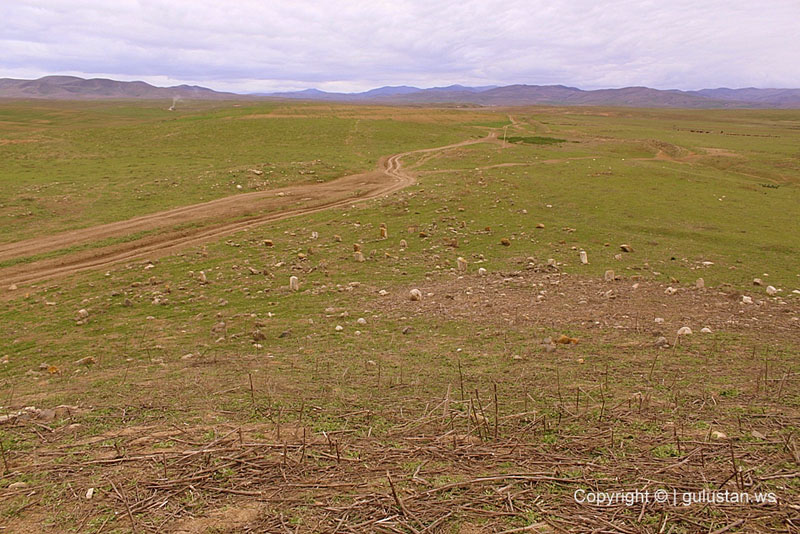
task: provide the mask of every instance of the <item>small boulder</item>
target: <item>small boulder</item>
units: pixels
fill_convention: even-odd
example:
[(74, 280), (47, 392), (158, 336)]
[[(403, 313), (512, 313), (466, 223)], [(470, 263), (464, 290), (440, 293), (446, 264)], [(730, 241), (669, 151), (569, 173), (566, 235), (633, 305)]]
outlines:
[(409, 295), (410, 300), (413, 301), (418, 301), (422, 300), (422, 292), (418, 289), (414, 289), (410, 290)]
[(705, 282), (703, 278), (698, 278), (695, 284), (695, 286), (697, 289), (701, 289), (705, 288)]
[(766, 293), (770, 296), (775, 296), (778, 292), (778, 291), (774, 286), (770, 285), (766, 287)]

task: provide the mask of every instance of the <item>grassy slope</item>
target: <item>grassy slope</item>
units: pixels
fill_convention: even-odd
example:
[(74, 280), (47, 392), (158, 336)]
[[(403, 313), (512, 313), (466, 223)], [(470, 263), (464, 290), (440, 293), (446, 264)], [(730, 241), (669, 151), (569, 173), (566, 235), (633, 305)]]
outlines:
[[(501, 435), (521, 435), (533, 455), (581, 455), (595, 463), (625, 466), (620, 479), (635, 485), (635, 470), (643, 461), (681, 456), (663, 421), (679, 420), (698, 441), (711, 427), (744, 436), (742, 445), (749, 454), (749, 422), (770, 425), (764, 414), (784, 413), (784, 427), (771, 427), (776, 445), (769, 449), (776, 461), (785, 453), (779, 445), (797, 423), (798, 399), (796, 378), (797, 330), (775, 339), (737, 327), (680, 346), (646, 379), (654, 356), (649, 329), (589, 328), (578, 312), (551, 320), (519, 324), (502, 324), (500, 315), (460, 319), (436, 312), (419, 315), (400, 302), (408, 287), (444, 285), (443, 292), (462, 292), (464, 284), (452, 271), (457, 255), (497, 272), (517, 271), (533, 256), (539, 265), (552, 256), (571, 272), (596, 276), (606, 269), (668, 283), (671, 276), (686, 286), (702, 275), (710, 286), (729, 282), (741, 288), (763, 273), (786, 293), (798, 285), (796, 267), (798, 204), (796, 157), (798, 113), (624, 111), (612, 118), (586, 110), (513, 111), (519, 134), (568, 138), (564, 145), (475, 145), (421, 163), (422, 174), (418, 185), (391, 197), (353, 208), (284, 221), (160, 261), (150, 270), (140, 263), (47, 284), (2, 305), (0, 351), (10, 361), (2, 367), (5, 404), (48, 406), (71, 402), (91, 409), (74, 420), (83, 426), (54, 442), (66, 444), (133, 425), (203, 429), (193, 439), (208, 443), (218, 425), (256, 424), (270, 437), (276, 417), (286, 424), (306, 424), (312, 432), (349, 430), (388, 449), (407, 445), (389, 431), (410, 423), (442, 399), (448, 384), (458, 390), (457, 354), (464, 369), (467, 390), (478, 389), (485, 401), (498, 383), (505, 414), (534, 409), (561, 421), (556, 382), (571, 397), (579, 387), (593, 394), (592, 404), (551, 432), (527, 434), (511, 420), (500, 428)], [(66, 496), (65, 479), (41, 473), (3, 480), (45, 484), (44, 502), (18, 513), (29, 501), (18, 495), (2, 505), (9, 521), (44, 519), (57, 532), (76, 525), (87, 511), (80, 504), (60, 505)], [(397, 122), (380, 117), (353, 119), (373, 137), (371, 153), (353, 156), (365, 147), (355, 141), (339, 161), (369, 161), (400, 146), (390, 139)], [(437, 486), (479, 472), (531, 470), (523, 457), (503, 465), (473, 465), (444, 455), (425, 468), (440, 473), (432, 480)], [(656, 152), (652, 139), (701, 154), (699, 147), (724, 148), (742, 156), (703, 158), (689, 164), (650, 159)], [(4, 428), (3, 443), (17, 465), (46, 447), (33, 432)], [(582, 344), (547, 356), (534, 348), (541, 337), (562, 332), (580, 336)], [(610, 427), (626, 440), (613, 460), (589, 437)], [(101, 467), (72, 482), (112, 492)], [(108, 497), (89, 511), (94, 528), (119, 507)], [(683, 132), (675, 126), (776, 135), (756, 138)], [(625, 398), (641, 391), (653, 406), (623, 415)], [(754, 389), (763, 360), (769, 360), (772, 395)], [(600, 394), (624, 405), (598, 422)], [(60, 368), (61, 375), (25, 375), (43, 361)], [(290, 505), (283, 512), (302, 525), (312, 510)], [(351, 261), (352, 243), (361, 242), (369, 259), (365, 264)], [(228, 337), (219, 343), (209, 329), (221, 319), (227, 322)], [(291, 273), (301, 277), (303, 291), (292, 294), (284, 287)], [(712, 510), (697, 520), (716, 528), (726, 523)], [(258, 320), (266, 337), (259, 349), (249, 337)], [(73, 317), (78, 308), (89, 309), (91, 321), (76, 327)], [(536, 491), (558, 502), (563, 488), (541, 487)], [(582, 268), (572, 247), (587, 249), (591, 264)], [(72, 362), (91, 354), (99, 363), (88, 370)], [(631, 243), (636, 252), (614, 260), (621, 242)], [(656, 300), (642, 317), (650, 323), (663, 306)], [(188, 272), (204, 270), (212, 283), (202, 286)], [(400, 131), (426, 131), (416, 121), (400, 122)], [(247, 375), (254, 377), (258, 411), (253, 410)], [(796, 482), (777, 489), (787, 499), (797, 494)], [(377, 240), (379, 223), (388, 224), (390, 239)], [(451, 133), (407, 144), (438, 144)], [(381, 288), (396, 296), (389, 305), (375, 294)], [(504, 520), (507, 528), (529, 524), (516, 517)], [(658, 512), (647, 511), (644, 524), (661, 521)], [(209, 496), (196, 512), (220, 505)], [(721, 470), (727, 460), (726, 447), (717, 453)], [(156, 440), (158, 446), (171, 451), (177, 443)], [(597, 378), (604, 372), (610, 375), (605, 391)], [(74, 449), (92, 458), (94, 448), (86, 446)], [(620, 348), (633, 340), (648, 349)], [(247, 266), (266, 271), (267, 275), (249, 275)], [(528, 354), (522, 362), (509, 359), (510, 353)], [(74, 421), (64, 420), (50, 425), (59, 430)], [(123, 437), (102, 442), (111, 450)], [(354, 322), (360, 315), (369, 319), (364, 328)], [(376, 475), (377, 492), (389, 491)], [(415, 329), (408, 337), (399, 333), (406, 325)], [(352, 443), (351, 454), (369, 455)], [(484, 168), (505, 162), (527, 165)], [(263, 247), (264, 238), (275, 240), (274, 248)], [(399, 250), (399, 239), (408, 240), (408, 250)], [(716, 264), (698, 271), (702, 259)], [(457, 237), (457, 251), (444, 244)], [(759, 186), (780, 181), (778, 190)], [(520, 291), (506, 286), (491, 293)], [(681, 157), (680, 149), (658, 144)], [(414, 463), (396, 467), (413, 472)], [(301, 406), (315, 407), (300, 417)], [(527, 518), (541, 517), (530, 507)], [(342, 115), (362, 112), (346, 107)], [(112, 522), (121, 533), (127, 524)]]
[[(189, 103), (170, 114), (157, 103), (48, 103), (14, 102), (0, 104), (0, 158), (4, 162), (0, 178), (0, 240), (9, 241), (130, 218), (134, 216), (244, 192), (273, 188), (293, 183), (326, 180), (372, 168), (380, 156), (411, 149), (447, 144), (480, 133), (469, 124), (493, 121), (491, 116), (471, 114), (470, 118), (457, 111), (440, 113), (435, 122), (425, 117), (398, 120), (390, 113), (371, 114), (371, 108), (355, 109), (342, 108), (342, 113), (331, 112), (327, 106), (299, 105), (287, 109), (277, 104), (221, 103)], [(250, 168), (264, 171), (260, 176), (249, 172)]]

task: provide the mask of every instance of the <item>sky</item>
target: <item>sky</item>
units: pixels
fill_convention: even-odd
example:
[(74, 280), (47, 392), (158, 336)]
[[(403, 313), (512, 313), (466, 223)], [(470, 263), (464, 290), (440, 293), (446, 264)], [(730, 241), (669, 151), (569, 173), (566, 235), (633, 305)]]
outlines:
[(386, 85), (440, 86), (453, 85), (561, 84), (588, 89), (637, 86), (685, 90), (722, 87), (800, 87), (800, 0), (498, 0), (226, 0), (0, 0), (0, 77), (33, 78), (54, 74), (146, 81), (161, 86), (185, 83), (236, 92), (266, 92), (315, 88), (331, 91), (359, 91)]

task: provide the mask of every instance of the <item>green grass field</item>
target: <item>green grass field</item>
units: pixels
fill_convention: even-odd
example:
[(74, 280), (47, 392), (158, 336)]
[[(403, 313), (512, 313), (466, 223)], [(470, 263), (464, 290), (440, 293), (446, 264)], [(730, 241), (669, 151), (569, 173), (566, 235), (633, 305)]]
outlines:
[[(699, 532), (732, 526), (729, 532), (783, 532), (797, 522), (799, 422), (800, 286), (800, 111), (704, 111), (571, 108), (447, 109), (264, 103), (189, 104), (172, 115), (153, 103), (0, 103), (0, 243), (104, 223), (245, 191), (322, 180), (375, 168), (378, 157), (480, 137), (493, 130), (501, 140), (406, 157), (401, 163), (417, 175), (417, 184), (388, 197), (272, 223), (172, 255), (6, 290), (0, 303), (0, 403), (5, 413), (70, 405), (74, 411), (45, 420), (17, 418), (0, 426), (5, 471), (0, 481), (0, 524), (16, 532), (152, 532), (167, 529), (192, 532), (298, 531), (477, 532), (582, 532), (612, 527), (623, 532)], [(774, 492), (782, 501), (774, 507), (580, 508), (571, 497), (576, 488), (632, 489), (646, 486), (696, 490), (713, 487)], [(541, 340), (562, 335), (579, 340), (550, 351)], [(354, 262), (353, 243), (360, 244), (367, 261)], [(423, 291), (422, 302), (408, 301), (411, 287)], [(75, 324), (80, 308), (89, 312), (86, 324)], [(690, 326), (694, 334), (676, 340), (681, 326)], [(292, 275), (300, 279), (300, 292), (287, 288)], [(458, 256), (469, 262), (466, 273), (456, 270)], [(653, 346), (658, 336), (666, 336), (669, 349)], [(588, 252), (589, 265), (580, 265), (579, 250)], [(766, 284), (781, 290), (774, 298), (765, 293)], [(620, 279), (602, 280), (610, 268)]]

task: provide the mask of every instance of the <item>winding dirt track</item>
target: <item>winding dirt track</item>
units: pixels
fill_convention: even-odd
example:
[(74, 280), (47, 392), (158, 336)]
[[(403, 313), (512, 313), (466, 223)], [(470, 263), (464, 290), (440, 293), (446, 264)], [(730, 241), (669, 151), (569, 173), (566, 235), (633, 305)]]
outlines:
[(493, 132), (486, 137), (468, 140), (440, 147), (416, 150), (381, 158), (375, 171), (345, 176), (329, 182), (241, 194), (98, 226), (6, 244), (0, 245), (0, 262), (56, 251), (74, 246), (89, 245), (100, 240), (124, 238), (140, 232), (151, 232), (144, 237), (112, 245), (91, 248), (48, 259), (14, 265), (0, 270), (0, 283), (4, 287), (14, 284), (26, 284), (92, 269), (101, 269), (120, 262), (163, 256), (186, 247), (203, 243), (246, 229), (274, 221), (356, 203), (390, 194), (415, 183), (415, 177), (402, 169), (401, 158), (413, 154), (436, 152), (476, 143), (496, 141), (497, 135)]

